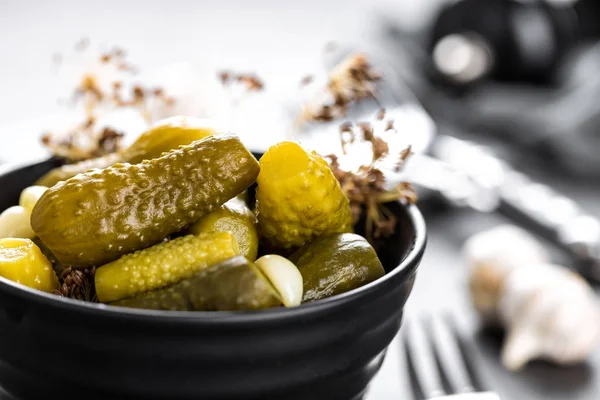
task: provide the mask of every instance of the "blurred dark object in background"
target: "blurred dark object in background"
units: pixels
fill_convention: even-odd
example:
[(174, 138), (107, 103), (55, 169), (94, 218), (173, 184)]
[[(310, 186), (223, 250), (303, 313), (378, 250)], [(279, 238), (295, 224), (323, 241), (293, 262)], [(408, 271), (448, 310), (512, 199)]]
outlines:
[(567, 49), (571, 47), (579, 36), (576, 12), (572, 5), (555, 6), (545, 1), (491, 0), (462, 0), (444, 6), (433, 23), (427, 48), (431, 55), (433, 77), (447, 82), (453, 85), (469, 85), (489, 76), (502, 81), (523, 81), (539, 83), (548, 83), (552, 81), (553, 73)]
[(589, 0), (567, 1), (531, 0), (527, 1), (513, 0), (461, 0), (445, 5), (439, 12), (430, 29), (427, 49), (431, 56), (433, 78), (442, 80), (452, 85), (468, 85), (488, 77), (503, 81), (521, 81), (546, 84), (555, 83), (556, 71), (568, 51), (577, 43), (597, 36), (598, 2)]
[[(472, 140), (491, 143), (502, 148), (508, 160), (516, 165), (537, 162), (556, 173), (579, 179), (597, 179), (600, 174), (600, 90), (600, 2), (596, 0), (565, 1), (459, 0), (443, 6), (430, 22), (418, 31), (407, 31), (393, 22), (382, 18), (383, 35), (380, 39), (388, 54), (397, 64), (400, 76), (414, 92), (424, 107), (442, 128), (446, 127)], [(444, 77), (437, 65), (443, 64), (446, 57), (448, 65), (441, 68), (451, 72)]]

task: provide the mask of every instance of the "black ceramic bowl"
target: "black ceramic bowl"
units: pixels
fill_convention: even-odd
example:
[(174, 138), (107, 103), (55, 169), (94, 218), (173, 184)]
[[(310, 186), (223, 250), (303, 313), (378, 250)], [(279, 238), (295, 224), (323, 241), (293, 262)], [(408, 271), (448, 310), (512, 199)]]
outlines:
[[(248, 313), (206, 312), (163, 312), (119, 308), (70, 300), (28, 289), (0, 277), (0, 386), (18, 399), (74, 398), (81, 399), (111, 398), (160, 399), (262, 399), (310, 399), (345, 400), (362, 398), (371, 380), (380, 367), (387, 347), (399, 329), (405, 303), (412, 289), (418, 265), (425, 249), (426, 235), (424, 222), (417, 208), (394, 204), (392, 208), (399, 222), (396, 232), (378, 252), (387, 272), (381, 279), (351, 292), (291, 309), (273, 309)], [(0, 211), (17, 204), (20, 191), (57, 164), (51, 160), (22, 167), (0, 170)]]

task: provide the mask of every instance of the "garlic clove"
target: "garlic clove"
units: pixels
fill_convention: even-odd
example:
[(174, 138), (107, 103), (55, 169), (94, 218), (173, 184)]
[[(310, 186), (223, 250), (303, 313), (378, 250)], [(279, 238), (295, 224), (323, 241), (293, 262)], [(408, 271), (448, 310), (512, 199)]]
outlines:
[(500, 322), (497, 308), (505, 283), (506, 278), (515, 268), (525, 268), (545, 262), (549, 259), (549, 254), (539, 241), (524, 230), (512, 225), (502, 225), (495, 228), (475, 234), (467, 240), (463, 246), (463, 254), (467, 260), (470, 271), (468, 280), (470, 296), (473, 306), (487, 324), (496, 325)]
[(265, 255), (256, 260), (255, 264), (268, 279), (281, 296), (284, 306), (288, 307), (292, 307), (300, 305), (303, 297), (303, 278), (297, 267), (290, 260), (278, 255)]
[(0, 214), (0, 238), (18, 238), (31, 239), (35, 237), (35, 233), (31, 227), (30, 222), (30, 214), (23, 206), (11, 206)]
[(468, 261), (471, 266), (475, 266), (485, 264), (493, 266), (506, 272), (526, 264), (533, 264), (549, 262), (551, 257), (548, 252), (539, 241), (525, 230), (512, 225), (502, 225), (491, 229), (478, 233), (470, 237), (463, 245), (463, 252)]
[(503, 351), (503, 362), (508, 369), (517, 370), (532, 359), (543, 359), (564, 365), (584, 361), (597, 346), (600, 340), (600, 306), (591, 287), (577, 275), (563, 267), (549, 264), (541, 264), (534, 268), (514, 270), (508, 277), (503, 295), (499, 303), (499, 313), (504, 324), (509, 332)]
[(21, 192), (19, 201), (19, 205), (26, 209), (30, 215), (35, 205), (39, 199), (45, 192), (48, 188), (45, 186), (29, 186)]
[(534, 332), (527, 326), (514, 329), (510, 332), (502, 348), (501, 355), (502, 364), (510, 371), (516, 372), (522, 369), (528, 362), (541, 356), (543, 352), (542, 346), (540, 346), (540, 342)]

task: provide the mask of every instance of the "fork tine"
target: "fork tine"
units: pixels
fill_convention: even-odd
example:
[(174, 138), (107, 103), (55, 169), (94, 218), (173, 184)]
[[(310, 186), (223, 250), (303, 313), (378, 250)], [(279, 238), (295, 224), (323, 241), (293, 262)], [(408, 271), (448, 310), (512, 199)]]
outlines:
[(426, 398), (431, 398), (445, 395), (445, 393), (433, 351), (422, 323), (417, 318), (404, 322), (404, 333), (402, 336), (407, 359), (408, 368), (414, 373), (415, 382), (411, 382), (415, 395), (421, 394)]
[(489, 390), (488, 385), (484, 384), (476, 358), (477, 350), (473, 342), (468, 340), (459, 327), (456, 318), (452, 318), (449, 313), (444, 316), (448, 328), (453, 332), (461, 351), (462, 356), (466, 370), (467, 370), (474, 388), (479, 391)]
[(439, 317), (435, 316), (431, 316), (428, 323), (431, 333), (431, 337), (439, 365), (443, 375), (449, 385), (452, 392), (457, 394), (474, 392), (475, 389), (469, 375), (469, 371), (465, 365), (464, 359), (461, 348), (458, 343), (458, 339), (454, 331), (449, 328), (448, 324)]

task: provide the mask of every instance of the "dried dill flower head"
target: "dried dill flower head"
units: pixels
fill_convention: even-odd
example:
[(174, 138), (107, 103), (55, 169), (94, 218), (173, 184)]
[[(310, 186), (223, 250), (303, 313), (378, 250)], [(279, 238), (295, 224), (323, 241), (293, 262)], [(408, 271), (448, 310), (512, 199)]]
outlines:
[[(380, 72), (375, 69), (364, 54), (352, 54), (335, 67), (329, 76), (326, 86), (322, 92), (318, 93), (317, 97), (313, 99), (304, 105), (300, 119), (302, 121), (331, 121), (345, 116), (350, 105), (363, 98), (373, 97), (376, 90), (376, 84), (381, 78)], [(305, 77), (302, 84), (307, 84), (312, 81), (312, 77)]]
[[(78, 122), (72, 124), (59, 132), (47, 132), (42, 135), (42, 144), (53, 154), (70, 162), (74, 162), (97, 157), (118, 151), (121, 146), (124, 133), (113, 127), (102, 125), (101, 119), (117, 109), (126, 108), (137, 111), (142, 121), (152, 122), (152, 111), (158, 103), (166, 109), (172, 106), (176, 100), (166, 94), (163, 88), (145, 87), (139, 84), (133, 84), (132, 78), (139, 70), (128, 61), (124, 50), (117, 48), (99, 54), (88, 54), (89, 40), (81, 40), (75, 47), (77, 61), (63, 67), (68, 91), (66, 104), (76, 111)], [(55, 63), (63, 63), (63, 56), (54, 55)]]
[(238, 83), (242, 85), (248, 92), (259, 91), (263, 90), (265, 85), (263, 81), (255, 74), (243, 73), (236, 73), (229, 71), (220, 71), (218, 74), (219, 79), (224, 86), (232, 85), (234, 83)]
[[(340, 137), (343, 155), (327, 155), (332, 171), (340, 183), (342, 190), (349, 199), (355, 225), (364, 216), (366, 223), (366, 238), (372, 243), (376, 239), (391, 235), (395, 231), (396, 219), (392, 212), (386, 207), (385, 203), (396, 201), (401, 201), (407, 204), (415, 203), (417, 199), (416, 193), (410, 182), (400, 182), (392, 187), (388, 187), (384, 172), (392, 160), (394, 172), (400, 172), (411, 153), (410, 147), (405, 148), (396, 154), (391, 154), (389, 145), (380, 135), (380, 130), (387, 131), (393, 128), (393, 121), (384, 121), (386, 111), (382, 109), (378, 113), (376, 119), (380, 124), (362, 123), (354, 124), (347, 122), (340, 125)], [(370, 144), (371, 154), (370, 160), (350, 167), (342, 165), (341, 158), (347, 156), (349, 148), (357, 143)]]
[(53, 293), (63, 297), (92, 302), (98, 302), (98, 300), (95, 292), (94, 277), (96, 268), (94, 267), (83, 269), (76, 269), (68, 267), (64, 269), (59, 278), (60, 285), (58, 290)]

